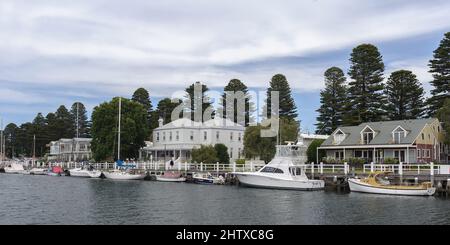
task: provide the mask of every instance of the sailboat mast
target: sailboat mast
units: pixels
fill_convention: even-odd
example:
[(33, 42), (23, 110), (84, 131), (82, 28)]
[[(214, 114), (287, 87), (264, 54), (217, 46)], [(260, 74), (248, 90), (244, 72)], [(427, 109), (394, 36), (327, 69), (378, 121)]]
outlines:
[(120, 149), (121, 133), (121, 97), (119, 97), (119, 107), (118, 124), (118, 145), (117, 160), (120, 160)]
[(3, 128), (3, 118), (1, 118), (0, 127), (0, 162), (3, 162), (4, 158), (4, 145)]
[(33, 136), (33, 153), (32, 164), (33, 168), (35, 164), (35, 149), (36, 143), (35, 145), (36, 140), (35, 133)]

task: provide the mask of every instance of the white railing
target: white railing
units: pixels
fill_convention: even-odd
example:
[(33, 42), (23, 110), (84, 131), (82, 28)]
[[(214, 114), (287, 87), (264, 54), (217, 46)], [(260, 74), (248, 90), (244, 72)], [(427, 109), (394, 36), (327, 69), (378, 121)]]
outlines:
[(297, 165), (305, 168), (306, 173), (314, 174), (316, 173), (321, 174), (334, 173), (338, 173), (347, 175), (350, 171), (350, 167), (347, 163), (339, 164), (327, 164), (321, 163), (317, 164), (315, 163), (311, 163), (309, 164)]
[(422, 174), (426, 174), (433, 175), (441, 173), (441, 166), (433, 163), (425, 164), (402, 164), (404, 163), (396, 164), (377, 164), (372, 163), (368, 164), (364, 164), (363, 169), (363, 173), (378, 172), (376, 171), (387, 172), (385, 171), (401, 174), (399, 175), (408, 174), (415, 174), (419, 175)]
[[(174, 163), (173, 167), (168, 165), (168, 164), (160, 162), (141, 162), (137, 163), (134, 163), (138, 169), (144, 169), (150, 171), (162, 171), (166, 170), (187, 171), (210, 172), (244, 172), (248, 171), (252, 172), (258, 170), (264, 166), (264, 164), (251, 162), (244, 164), (240, 165), (235, 163), (225, 164), (215, 163), (211, 164), (201, 163)], [(56, 162), (54, 163), (50, 163), (50, 166), (60, 166), (67, 169), (79, 168), (83, 166), (83, 163), (73, 162)], [(90, 163), (90, 165), (99, 170), (106, 170), (115, 168), (115, 163)]]

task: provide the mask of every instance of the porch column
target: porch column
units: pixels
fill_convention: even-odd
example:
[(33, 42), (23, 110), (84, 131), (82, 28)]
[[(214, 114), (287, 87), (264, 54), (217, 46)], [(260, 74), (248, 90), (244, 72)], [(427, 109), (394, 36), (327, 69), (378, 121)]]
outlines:
[(409, 164), (410, 163), (409, 156), (409, 146), (407, 146), (406, 159), (406, 164)]
[(373, 157), (372, 155), (373, 160), (372, 158), (373, 162), (377, 163), (375, 162), (377, 162), (376, 159), (376, 149), (374, 146), (373, 151)]
[(344, 159), (343, 160), (347, 159), (346, 158), (346, 149), (344, 146), (343, 151), (343, 157)]

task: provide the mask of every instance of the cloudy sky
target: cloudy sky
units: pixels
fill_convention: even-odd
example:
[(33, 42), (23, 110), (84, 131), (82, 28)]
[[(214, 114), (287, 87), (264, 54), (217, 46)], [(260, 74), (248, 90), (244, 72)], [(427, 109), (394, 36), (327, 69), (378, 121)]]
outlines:
[(149, 90), (154, 104), (163, 97), (171, 96), (174, 91), (179, 90), (196, 81), (204, 81), (211, 89), (220, 91), (231, 78), (238, 78), (256, 91), (265, 89), (272, 75), (282, 73), (286, 75), (293, 90), (304, 130), (313, 131), (319, 99), (318, 94), (323, 85), (323, 71), (332, 66), (338, 66), (347, 71), (350, 49), (361, 43), (371, 43), (378, 46), (384, 58), (387, 74), (397, 69), (412, 69), (428, 91), (431, 76), (427, 72), (427, 64), (444, 33), (450, 30), (450, 1), (404, 1), (400, 0), (378, 1), (351, 0), (339, 1), (324, 0), (284, 1), (169, 0), (161, 1), (130, 0), (126, 1), (111, 0), (45, 1), (1, 0), (0, 5), (0, 116), (4, 118), (4, 123), (13, 122), (19, 124), (33, 119), (37, 112), (47, 113), (55, 110), (61, 103), (69, 107), (75, 101), (82, 101), (90, 110), (99, 103), (118, 95), (129, 97), (135, 89), (142, 86)]

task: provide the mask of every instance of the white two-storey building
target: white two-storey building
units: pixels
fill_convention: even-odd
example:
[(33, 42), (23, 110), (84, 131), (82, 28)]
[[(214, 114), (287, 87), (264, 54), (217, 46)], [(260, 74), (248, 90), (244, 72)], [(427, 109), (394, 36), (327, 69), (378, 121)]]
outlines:
[(92, 138), (74, 138), (72, 139), (61, 139), (57, 141), (53, 141), (49, 143), (50, 149), (50, 153), (48, 159), (50, 161), (75, 162), (89, 161), (92, 158), (91, 145)]
[(180, 161), (190, 161), (192, 149), (198, 148), (202, 145), (208, 145), (223, 144), (228, 148), (228, 152), (231, 160), (243, 158), (243, 140), (245, 127), (226, 119), (218, 118), (207, 121), (203, 123), (196, 122), (183, 118), (164, 125), (161, 118), (158, 128), (154, 129), (153, 134), (153, 141), (141, 150), (141, 158), (150, 159), (157, 161), (165, 162), (174, 159)]

